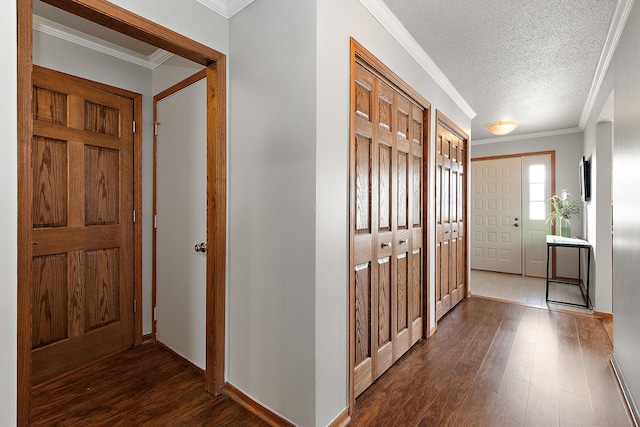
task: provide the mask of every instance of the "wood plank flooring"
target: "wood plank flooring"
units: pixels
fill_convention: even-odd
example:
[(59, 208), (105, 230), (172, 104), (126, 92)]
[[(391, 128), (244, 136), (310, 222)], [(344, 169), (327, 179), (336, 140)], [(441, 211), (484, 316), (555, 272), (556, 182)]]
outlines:
[(599, 318), (564, 313), (481, 299), (472, 298), (464, 301), (441, 320), (433, 337), (416, 345), (356, 400), (351, 426), (594, 426), (632, 426), (609, 363), (613, 347)]
[[(440, 321), (434, 336), (417, 344), (357, 399), (350, 426), (631, 426), (609, 363), (612, 350), (611, 343), (599, 318), (544, 310), (482, 299), (473, 298), (463, 301)], [(214, 398), (205, 391), (202, 376), (156, 345), (148, 344), (124, 352), (34, 391), (32, 405), (32, 425), (93, 426), (206, 426), (262, 426), (266, 424), (227, 397)]]
[(214, 397), (205, 391), (203, 376), (184, 364), (159, 346), (150, 343), (131, 349), (35, 390), (32, 395), (31, 425), (36, 426), (255, 426), (267, 426), (263, 421), (226, 396)]

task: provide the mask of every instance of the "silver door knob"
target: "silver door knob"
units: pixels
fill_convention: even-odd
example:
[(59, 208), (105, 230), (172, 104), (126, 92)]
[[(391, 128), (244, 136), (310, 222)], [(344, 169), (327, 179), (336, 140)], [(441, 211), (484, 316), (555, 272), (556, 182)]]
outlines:
[(206, 252), (207, 246), (205, 242), (201, 242), (203, 243), (196, 244), (194, 248), (196, 252)]

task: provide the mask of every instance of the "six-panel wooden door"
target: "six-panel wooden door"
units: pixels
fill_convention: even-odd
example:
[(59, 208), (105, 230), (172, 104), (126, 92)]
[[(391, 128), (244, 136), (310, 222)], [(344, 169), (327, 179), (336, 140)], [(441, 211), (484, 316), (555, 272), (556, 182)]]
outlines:
[(468, 151), (467, 146), (468, 137), (448, 119), (437, 111), (435, 167), (435, 230), (436, 236), (435, 259), (435, 283), (436, 321), (445, 314), (465, 296), (467, 277), (466, 228), (467, 195), (466, 172)]
[(32, 169), (33, 176), (32, 241), (33, 247), (32, 270), (32, 381), (34, 385), (133, 344), (134, 340), (133, 289), (134, 282), (133, 227), (133, 100), (109, 92), (104, 86), (39, 67), (33, 67), (33, 110)]
[(351, 175), (351, 264), (352, 296), (355, 313), (352, 326), (355, 335), (354, 392), (356, 397), (423, 336), (424, 258), (423, 237), (424, 205), (423, 186), (425, 109), (363, 65), (356, 63), (353, 74), (352, 102)]

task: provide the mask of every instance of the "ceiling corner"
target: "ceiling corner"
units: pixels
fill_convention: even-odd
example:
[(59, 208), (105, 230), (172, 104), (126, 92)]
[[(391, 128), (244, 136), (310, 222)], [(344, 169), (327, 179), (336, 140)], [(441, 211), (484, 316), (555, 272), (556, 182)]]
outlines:
[(430, 57), (411, 35), (398, 19), (384, 3), (380, 0), (358, 0), (373, 16), (419, 64), (452, 99), (465, 114), (472, 120), (477, 114)]
[(227, 8), (228, 18), (232, 17), (250, 4), (254, 2), (256, 0), (227, 0)]
[(230, 18), (253, 2), (255, 0), (195, 0), (204, 6), (228, 19)]
[(196, 0), (197, 2), (211, 10), (227, 18), (228, 18), (227, 13), (227, 0)]

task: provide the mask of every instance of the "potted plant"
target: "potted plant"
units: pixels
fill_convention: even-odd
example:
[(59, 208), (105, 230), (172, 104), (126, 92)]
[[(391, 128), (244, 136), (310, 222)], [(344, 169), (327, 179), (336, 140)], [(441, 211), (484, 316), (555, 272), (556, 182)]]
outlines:
[(550, 198), (552, 209), (547, 218), (546, 222), (553, 224), (557, 221), (559, 222), (560, 234), (563, 237), (571, 237), (571, 219), (574, 215), (579, 217), (579, 211), (578, 200), (571, 201), (568, 197), (572, 195), (564, 188), (560, 194), (561, 195), (553, 195), (551, 199)]

